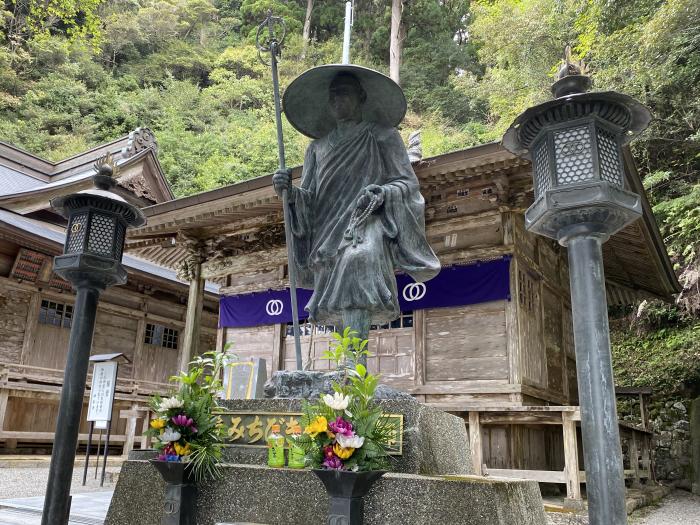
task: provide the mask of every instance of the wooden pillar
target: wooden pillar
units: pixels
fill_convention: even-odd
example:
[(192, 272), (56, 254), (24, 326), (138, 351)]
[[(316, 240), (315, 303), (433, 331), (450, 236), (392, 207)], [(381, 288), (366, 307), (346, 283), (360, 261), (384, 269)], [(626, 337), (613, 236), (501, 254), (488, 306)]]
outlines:
[(637, 433), (633, 429), (630, 433), (629, 444), (628, 448), (629, 454), (630, 467), (632, 471), (633, 476), (632, 485), (634, 487), (640, 487), (639, 449), (637, 438)]
[(562, 412), (564, 452), (565, 467), (564, 471), (567, 487), (567, 506), (579, 507), (582, 502), (580, 486), (578, 455), (577, 432), (576, 422), (573, 418), (573, 413), (569, 412)]
[(137, 419), (139, 414), (137, 410), (138, 406), (133, 403), (130, 410), (121, 410), (119, 414), (119, 418), (126, 418), (127, 420), (125, 434), (125, 440), (122, 453), (123, 458), (127, 458), (129, 453), (134, 447)]
[(272, 373), (284, 369), (284, 362), (286, 330), (286, 324), (278, 324), (280, 323), (274, 325), (271, 369)]
[(9, 389), (4, 388), (0, 386), (0, 431), (4, 430), (4, 422), (8, 404), (9, 400)]
[(182, 272), (188, 277), (190, 282), (184, 331), (180, 346), (178, 364), (178, 371), (186, 371), (194, 356), (198, 353), (198, 349), (200, 337), (200, 328), (203, 305), (205, 281), (201, 278), (203, 258), (199, 244), (193, 246), (187, 245), (190, 250), (190, 255), (185, 262), (186, 272)]
[(150, 447), (151, 440), (150, 436), (145, 435), (145, 433), (149, 428), (151, 417), (151, 412), (149, 408), (145, 406), (144, 411), (144, 418), (142, 423), (141, 434), (141, 449), (146, 449)]
[(476, 411), (471, 411), (469, 414), (469, 435), (471, 454), (474, 471), (474, 474), (478, 476), (483, 476), (483, 448), (480, 421), (480, 414)]
[(641, 421), (641, 428), (644, 430), (649, 430), (649, 414), (648, 405), (646, 401), (644, 393), (640, 393), (639, 396), (640, 409)]
[(32, 295), (28, 304), (28, 312), (25, 327), (23, 343), (20, 358), (20, 363), (24, 364), (27, 354), (34, 343), (34, 339), (36, 334), (38, 320), (41, 304), (41, 295), (38, 291), (32, 294)]
[(416, 310), (413, 312), (414, 318), (414, 347), (415, 351), (414, 356), (414, 385), (424, 385), (425, 381), (425, 352), (426, 330), (426, 319), (425, 310)]

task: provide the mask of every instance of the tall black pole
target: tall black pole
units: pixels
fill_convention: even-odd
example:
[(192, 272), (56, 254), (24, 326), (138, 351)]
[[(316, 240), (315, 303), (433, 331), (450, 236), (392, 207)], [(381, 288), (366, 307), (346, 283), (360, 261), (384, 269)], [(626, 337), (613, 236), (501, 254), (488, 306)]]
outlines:
[(51, 460), (41, 525), (63, 525), (68, 523), (70, 490), (77, 445), (82, 408), (98, 302), (101, 291), (100, 287), (83, 286), (77, 289), (77, 293), (65, 372), (64, 377)]
[[(283, 19), (279, 17), (273, 17), (271, 11), (268, 11), (268, 15), (265, 21), (259, 26), (256, 40), (259, 51), (269, 51), (270, 55), (273, 86), (279, 163), (279, 171), (286, 171), (285, 154), (281, 114), (281, 105), (279, 91), (279, 85), (277, 65), (277, 58), (280, 54), (280, 50), (284, 35), (285, 28)], [(298, 370), (303, 369), (296, 287), (297, 280), (296, 269), (294, 262), (294, 241), (291, 229), (291, 217), (289, 199), (289, 191), (285, 189), (282, 194), (285, 229), (285, 238), (288, 255), (288, 266), (290, 289), (290, 296), (295, 346), (296, 365)], [(283, 30), (283, 36), (278, 40), (273, 31), (275, 23), (280, 24)], [(268, 41), (264, 45), (260, 36), (266, 27), (268, 34)]]
[(610, 348), (609, 326), (601, 245), (609, 235), (582, 227), (576, 234), (559, 241), (568, 247), (574, 336), (578, 379), (578, 385), (589, 518), (591, 525), (623, 525), (627, 523), (624, 476)]

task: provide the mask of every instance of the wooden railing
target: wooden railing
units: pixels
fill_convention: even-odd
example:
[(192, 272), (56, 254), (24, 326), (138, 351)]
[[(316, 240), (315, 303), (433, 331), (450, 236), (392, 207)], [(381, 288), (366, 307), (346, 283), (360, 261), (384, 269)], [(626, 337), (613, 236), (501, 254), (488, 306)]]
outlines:
[[(579, 406), (523, 406), (510, 408), (498, 407), (483, 407), (468, 410), (470, 445), (475, 474), (479, 475), (512, 478), (528, 479), (546, 483), (565, 484), (568, 504), (577, 508), (582, 500), (581, 484), (586, 482), (585, 473), (579, 466), (579, 451), (577, 427), (581, 419)], [(482, 437), (482, 427), (488, 425), (561, 425), (564, 445), (564, 471), (544, 470), (528, 470), (493, 468), (488, 467), (484, 461)], [(640, 428), (620, 421), (620, 430), (621, 440), (626, 443), (625, 467), (625, 479), (631, 479), (633, 485), (638, 485), (643, 480), (653, 479), (650, 455), (652, 434), (646, 421)]]
[[(41, 432), (11, 429), (6, 427), (6, 416), (10, 397), (40, 397), (48, 399), (59, 399), (64, 371), (54, 369), (7, 363), (0, 363), (0, 439), (6, 443), (24, 442), (29, 443), (52, 443), (54, 439), (54, 432)], [(140, 434), (147, 429), (149, 417), (148, 403), (150, 396), (156, 393), (164, 394), (173, 386), (167, 384), (148, 381), (118, 378), (115, 391), (115, 403), (129, 406), (129, 410), (119, 410), (119, 418), (126, 418), (126, 431), (122, 434), (111, 434), (110, 443), (123, 444), (123, 453), (127, 454), (134, 446), (137, 430)], [(88, 435), (82, 432), (78, 438), (80, 443), (87, 443)], [(86, 402), (89, 396), (89, 386), (91, 382), (91, 374), (88, 375), (86, 394)], [(146, 448), (149, 444), (147, 439), (141, 437), (141, 447)], [(141, 428), (138, 428), (138, 419), (142, 420)]]

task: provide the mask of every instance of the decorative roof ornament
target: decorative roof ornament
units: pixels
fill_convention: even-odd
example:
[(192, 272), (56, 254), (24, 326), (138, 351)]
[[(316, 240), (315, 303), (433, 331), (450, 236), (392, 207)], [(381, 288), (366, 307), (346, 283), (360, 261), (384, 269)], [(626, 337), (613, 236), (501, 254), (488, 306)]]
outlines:
[(579, 94), (587, 92), (592, 87), (592, 80), (588, 75), (589, 71), (588, 66), (581, 60), (573, 60), (571, 53), (571, 48), (568, 44), (565, 49), (563, 62), (556, 76), (557, 80), (551, 87), (552, 94), (557, 98), (573, 94)]
[(107, 153), (107, 154), (97, 159), (93, 166), (96, 172), (92, 177), (94, 185), (98, 190), (109, 191), (116, 185), (116, 178), (115, 178), (119, 171), (118, 167), (114, 161), (111, 153)]
[(137, 128), (129, 134), (127, 145), (121, 150), (122, 158), (129, 158), (147, 149), (153, 149), (157, 154), (158, 146), (154, 133), (148, 128), (142, 127)]

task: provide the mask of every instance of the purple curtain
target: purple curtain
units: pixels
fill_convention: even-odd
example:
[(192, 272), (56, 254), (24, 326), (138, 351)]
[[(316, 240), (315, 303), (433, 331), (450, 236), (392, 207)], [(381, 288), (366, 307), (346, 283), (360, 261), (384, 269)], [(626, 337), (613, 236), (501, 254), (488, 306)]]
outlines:
[[(454, 266), (442, 269), (436, 277), (424, 283), (415, 283), (408, 275), (397, 275), (397, 281), (400, 307), (402, 311), (411, 311), (421, 309), (460, 306), (498, 300), (510, 300), (510, 289), (509, 268), (511, 257), (506, 255), (500, 259), (460, 266)], [(292, 321), (289, 289), (284, 289), (221, 297), (220, 304), (219, 327), (246, 327), (285, 323)], [(300, 320), (306, 319), (309, 315), (304, 309), (312, 294), (311, 290), (297, 289), (297, 298), (300, 311)]]

